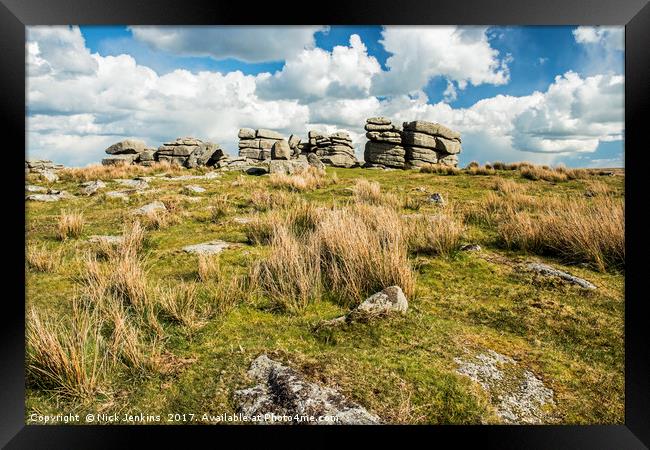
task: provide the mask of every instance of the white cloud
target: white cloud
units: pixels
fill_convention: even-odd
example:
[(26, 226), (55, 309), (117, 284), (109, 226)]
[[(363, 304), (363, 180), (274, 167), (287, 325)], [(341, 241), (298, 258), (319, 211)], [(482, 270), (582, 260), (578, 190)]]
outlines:
[(572, 32), (576, 41), (577, 42), (583, 44), (599, 44), (610, 50), (624, 50), (625, 37), (624, 34), (624, 27), (585, 26), (579, 26)]
[[(528, 160), (550, 164), (568, 155), (593, 152), (600, 142), (623, 139), (624, 79), (622, 75), (602, 74), (586, 77), (570, 72), (557, 77), (546, 91), (518, 97), (502, 95), (484, 99), (467, 108), (454, 108), (444, 101), (431, 105), (421, 88), (382, 99), (370, 94), (370, 80), (382, 70), (357, 36), (352, 36), (349, 46), (339, 46), (328, 52), (321, 49), (301, 50), (279, 73), (253, 76), (236, 71), (231, 73), (175, 71), (162, 75), (139, 64), (130, 55), (104, 56), (88, 52), (76, 28), (57, 27), (49, 33), (31, 34), (26, 46), (29, 78), (27, 82), (27, 140), (29, 157), (43, 157), (67, 164), (81, 165), (100, 160), (106, 147), (124, 137), (140, 138), (155, 148), (164, 141), (188, 135), (219, 143), (231, 154), (237, 153), (237, 130), (241, 127), (268, 128), (305, 137), (309, 129), (350, 132), (360, 157), (365, 140), (363, 126), (367, 117), (381, 115), (389, 117), (397, 124), (418, 119), (440, 122), (463, 133), (463, 160)], [(448, 81), (448, 98), (471, 79)], [(463, 35), (462, 40), (475, 42), (484, 32)], [(272, 97), (269, 90), (283, 93)]]
[(144, 42), (153, 48), (181, 55), (198, 56), (208, 56), (218, 59), (234, 58), (242, 61), (251, 62), (281, 61), (289, 58), (306, 48), (313, 48), (315, 44), (313, 33), (327, 29), (321, 26), (184, 26), (131, 26), (130, 29), (137, 40)]
[(27, 28), (27, 39), (28, 43), (26, 48), (28, 63), (29, 75), (43, 75), (49, 73), (54, 76), (62, 78), (93, 74), (97, 70), (97, 65), (90, 52), (85, 46), (85, 41), (78, 26), (64, 27), (36, 26)]
[(382, 43), (387, 52), (392, 54), (385, 63), (389, 70), (381, 73), (374, 78), (373, 91), (374, 95), (391, 95), (407, 93), (424, 88), (430, 79), (437, 76), (442, 76), (457, 83), (461, 90), (469, 83), (473, 85), (488, 84), (499, 85), (507, 83), (509, 79), (509, 70), (507, 65), (512, 59), (507, 55), (499, 59), (499, 52), (490, 46), (487, 35), (487, 27), (466, 27), (444, 26), (427, 27), (405, 26), (386, 26), (382, 32)]
[(304, 50), (288, 60), (282, 70), (272, 75), (268, 74), (263, 74), (259, 76), (257, 87), (259, 95), (264, 98), (292, 98), (299, 99), (303, 102), (313, 101), (322, 98), (361, 98), (368, 97), (372, 76), (381, 71), (381, 67), (375, 58), (367, 55), (367, 49), (358, 35), (354, 34), (350, 38), (350, 46), (335, 46), (331, 52), (318, 48)]

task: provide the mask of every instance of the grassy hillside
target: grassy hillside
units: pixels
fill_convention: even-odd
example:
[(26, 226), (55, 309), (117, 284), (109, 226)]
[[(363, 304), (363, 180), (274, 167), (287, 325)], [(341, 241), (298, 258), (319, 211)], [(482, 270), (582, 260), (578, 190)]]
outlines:
[[(326, 174), (254, 177), (228, 171), (218, 178), (174, 179), (168, 177), (202, 173), (179, 169), (157, 178), (165, 169), (82, 169), (65, 171), (53, 186), (77, 197), (52, 203), (27, 202), (27, 271), (28, 381), (26, 414), (86, 413), (139, 414), (175, 414), (216, 415), (236, 412), (232, 391), (253, 385), (245, 374), (252, 359), (264, 352), (304, 373), (310, 380), (336, 388), (389, 423), (470, 424), (500, 422), (494, 407), (496, 397), (459, 372), (457, 360), (492, 350), (515, 359), (519, 367), (533, 372), (555, 396), (545, 421), (556, 423), (624, 423), (624, 270), (623, 177), (576, 171), (503, 166), (436, 173), (328, 168)], [(410, 301), (407, 314), (325, 330), (316, 328), (319, 321), (343, 315), (366, 297), (389, 284), (400, 284)], [(541, 261), (594, 283), (598, 289), (590, 290), (522, 270), (523, 262)], [(128, 201), (109, 198), (102, 192), (126, 189), (112, 179), (147, 175), (150, 188), (129, 194)], [(183, 252), (181, 247), (216, 239), (232, 243), (219, 255), (205, 258)], [(80, 182), (102, 178), (108, 186), (93, 197), (80, 196)], [(155, 200), (163, 201), (168, 211), (135, 218), (132, 211)], [(129, 238), (116, 247), (89, 242), (89, 235), (123, 235)], [(460, 251), (463, 244), (480, 244), (480, 252)], [(442, 193), (443, 205), (428, 201), (432, 193)], [(206, 192), (188, 194), (187, 185), (202, 186)], [(30, 174), (28, 183), (47, 185)]]

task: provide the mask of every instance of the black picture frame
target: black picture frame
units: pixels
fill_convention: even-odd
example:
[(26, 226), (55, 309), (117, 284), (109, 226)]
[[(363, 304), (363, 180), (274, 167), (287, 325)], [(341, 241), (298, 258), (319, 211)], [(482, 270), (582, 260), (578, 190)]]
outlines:
[(12, 243), (2, 271), (5, 277), (1, 332), (2, 346), (0, 444), (9, 448), (125, 448), (135, 446), (134, 438), (152, 444), (156, 439), (168, 444), (176, 440), (206, 439), (210, 446), (225, 445), (226, 439), (237, 433), (248, 446), (253, 436), (271, 443), (275, 434), (281, 439), (297, 433), (305, 444), (312, 441), (314, 433), (331, 435), (338, 440), (350, 428), (334, 427), (312, 428), (256, 427), (254, 435), (249, 427), (65, 426), (25, 425), (24, 350), (24, 240), (15, 239), (25, 228), (21, 155), (18, 148), (25, 139), (25, 25), (97, 24), (299, 24), (530, 25), (625, 25), (625, 154), (626, 250), (627, 254), (625, 324), (625, 424), (584, 426), (450, 426), (354, 427), (354, 431), (382, 440), (388, 432), (408, 432), (410, 438), (436, 446), (453, 441), (454, 447), (472, 442), (484, 448), (581, 448), (628, 449), (650, 447), (650, 384), (647, 316), (642, 313), (646, 302), (642, 262), (647, 249), (641, 187), (644, 180), (644, 147), (645, 119), (650, 103), (650, 6), (646, 0), (561, 0), (530, 1), (487, 0), (479, 2), (464, 0), (425, 3), (414, 0), (359, 2), (355, 3), (333, 0), (322, 4), (282, 5), (276, 2), (254, 4), (249, 2), (185, 0), (132, 1), (124, 0), (0, 0), (1, 116), (6, 131), (3, 157), (9, 163), (3, 174), (4, 187), (10, 193), (4, 197), (4, 225), (9, 225), (3, 241)]

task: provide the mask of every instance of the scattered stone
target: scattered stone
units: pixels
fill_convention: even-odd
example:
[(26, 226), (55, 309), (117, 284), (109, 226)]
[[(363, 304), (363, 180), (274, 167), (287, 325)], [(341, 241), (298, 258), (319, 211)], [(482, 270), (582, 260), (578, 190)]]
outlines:
[(85, 182), (81, 184), (81, 191), (80, 189), (81, 194), (89, 196), (95, 194), (97, 191), (106, 187), (106, 185), (103, 181), (99, 180), (94, 180), (96, 181), (91, 181)]
[(164, 203), (160, 201), (155, 201), (136, 209), (133, 213), (137, 215), (145, 215), (161, 211), (168, 211)]
[(465, 244), (467, 245), (463, 245), (460, 249), (461, 251), (480, 252), (482, 249), (480, 245), (476, 244)]
[(133, 164), (137, 156), (136, 154), (115, 154), (102, 159), (102, 165), (117, 165), (115, 166), (124, 165), (129, 165)]
[(123, 241), (123, 236), (107, 235), (92, 235), (87, 239), (91, 243), (104, 243), (112, 245), (120, 245)]
[(206, 189), (200, 186), (196, 185), (188, 185), (183, 188), (183, 190), (187, 193), (193, 194), (198, 193), (202, 193), (206, 191)]
[(129, 197), (127, 193), (118, 191), (110, 191), (105, 193), (105, 194), (107, 198), (120, 199), (126, 201), (128, 201)]
[(269, 173), (271, 174), (278, 173), (289, 174), (289, 175), (301, 172), (309, 167), (309, 163), (306, 157), (302, 156), (303, 157), (298, 159), (292, 160), (271, 160), (269, 164)]
[(34, 194), (26, 196), (26, 200), (30, 201), (51, 202), (56, 202), (60, 200), (61, 200), (61, 196), (54, 194)]
[(325, 164), (323, 164), (319, 157), (314, 153), (308, 153), (307, 156), (307, 160), (310, 166), (314, 167), (317, 169), (321, 170), (325, 170)]
[(445, 204), (444, 198), (443, 198), (442, 194), (438, 193), (434, 193), (429, 197), (429, 201), (432, 203), (443, 205)]
[(253, 218), (247, 217), (236, 217), (232, 219), (233, 221), (234, 222), (240, 224), (247, 224), (252, 222), (253, 220)]
[(316, 328), (324, 328), (333, 327), (347, 323), (362, 320), (368, 320), (373, 318), (386, 316), (395, 313), (402, 313), (408, 311), (408, 302), (402, 290), (399, 286), (390, 286), (376, 293), (369, 297), (346, 315), (334, 319), (321, 321)]
[(572, 275), (566, 272), (561, 271), (545, 264), (537, 263), (530, 263), (526, 265), (527, 269), (535, 272), (545, 276), (555, 276), (560, 278), (571, 283), (576, 284), (586, 289), (596, 289), (595, 285), (583, 279)]
[(466, 360), (459, 358), (454, 359), (458, 365), (457, 372), (477, 382), (490, 396), (498, 417), (506, 424), (538, 424), (547, 423), (552, 420), (548, 410), (554, 406), (553, 391), (545, 387), (542, 381), (531, 372), (520, 367), (514, 359), (491, 350)]
[(40, 176), (45, 180), (52, 183), (58, 181), (59, 179), (58, 175), (54, 172), (50, 170), (44, 170), (40, 172)]
[(221, 253), (224, 249), (230, 246), (230, 244), (224, 241), (220, 240), (215, 240), (207, 242), (193, 245), (185, 246), (182, 250), (188, 253), (208, 255)]
[(144, 190), (150, 187), (146, 180), (141, 179), (137, 178), (135, 179), (115, 179), (114, 181), (126, 187), (136, 190)]
[(146, 148), (146, 144), (142, 140), (128, 139), (127, 140), (121, 141), (110, 146), (105, 150), (106, 153), (111, 155), (124, 154), (138, 154), (144, 152)]
[(38, 193), (43, 192), (47, 192), (47, 189), (43, 187), (35, 185), (26, 185), (25, 187), (25, 191), (28, 192)]
[(289, 144), (286, 140), (282, 139), (275, 142), (273, 145), (271, 153), (271, 158), (275, 160), (289, 160), (292, 156), (292, 150)]
[(272, 360), (265, 355), (261, 355), (253, 361), (248, 374), (259, 383), (254, 387), (236, 391), (234, 395), (240, 413), (248, 417), (259, 416), (263, 418), (266, 423), (306, 423), (304, 422), (294, 422), (294, 417), (325, 417), (330, 420), (318, 422), (305, 422), (309, 424), (335, 424), (346, 425), (369, 424), (380, 424), (380, 418), (359, 405), (348, 400), (340, 393), (334, 389), (306, 381), (298, 372), (276, 361)]

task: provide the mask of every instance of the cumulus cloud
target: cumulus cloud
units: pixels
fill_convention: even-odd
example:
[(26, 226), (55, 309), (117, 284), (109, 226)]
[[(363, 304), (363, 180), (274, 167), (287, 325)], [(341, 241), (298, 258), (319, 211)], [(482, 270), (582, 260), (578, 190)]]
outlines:
[[(463, 160), (529, 160), (542, 163), (552, 163), (567, 155), (585, 154), (595, 151), (599, 143), (623, 138), (624, 80), (623, 75), (603, 74), (584, 76), (571, 72), (558, 76), (546, 91), (523, 96), (499, 95), (481, 100), (466, 108), (454, 108), (444, 101), (432, 105), (421, 87), (386, 97), (372, 95), (372, 78), (381, 75), (381, 68), (357, 35), (352, 36), (349, 45), (336, 47), (330, 52), (318, 48), (301, 50), (277, 74), (245, 75), (239, 71), (223, 74), (218, 72), (177, 70), (161, 75), (137, 62), (130, 55), (104, 56), (89, 53), (77, 28), (57, 27), (49, 32), (30, 33), (26, 45), (28, 70), (27, 95), (27, 142), (29, 157), (43, 157), (67, 164), (80, 165), (100, 161), (105, 147), (127, 137), (143, 139), (153, 147), (176, 137), (190, 135), (220, 143), (231, 154), (237, 153), (237, 130), (241, 127), (276, 129), (286, 135), (294, 133), (304, 137), (309, 129), (350, 132), (358, 155), (362, 155), (365, 136), (363, 125), (367, 117), (379, 115), (390, 117), (395, 124), (418, 119), (443, 123), (463, 133)], [(475, 29), (455, 38), (470, 43), (480, 41), (485, 32)], [(448, 81), (447, 92), (448, 99), (462, 88), (462, 80)], [(470, 76), (464, 82), (473, 82)]]
[[(122, 138), (131, 137), (143, 139), (153, 147), (179, 136), (191, 135), (221, 143), (231, 153), (236, 152), (237, 131), (239, 127), (266, 127), (288, 132), (304, 132), (303, 128), (309, 119), (309, 108), (293, 100), (260, 100), (255, 93), (256, 79), (239, 71), (223, 74), (216, 72), (193, 72), (177, 70), (161, 76), (149, 68), (140, 65), (129, 55), (109, 56), (91, 55), (96, 71), (63, 78), (56, 75), (67, 69), (67, 60), (58, 58), (54, 51), (55, 58), (47, 60), (42, 53), (40, 64), (49, 66), (51, 70), (30, 71), (27, 86), (28, 117), (27, 121), (29, 153), (56, 155), (55, 160), (90, 163), (98, 161), (104, 148)], [(40, 48), (53, 46), (53, 41), (65, 41), (76, 34), (76, 29), (60, 28), (57, 33), (42, 35), (36, 43)], [(86, 55), (87, 49), (79, 48), (80, 56)], [(27, 48), (34, 47), (34, 42), (27, 42)]]
[(36, 26), (27, 28), (27, 46), (26, 51), (27, 55), (29, 75), (42, 75), (48, 73), (57, 77), (70, 77), (93, 74), (97, 69), (97, 65), (86, 46), (79, 27), (62, 27)]
[(306, 48), (311, 48), (315, 47), (314, 33), (328, 29), (322, 26), (294, 26), (288, 27), (268, 26), (132, 26), (129, 28), (136, 39), (147, 44), (153, 48), (170, 52), (178, 55), (199, 56), (209, 56), (216, 59), (234, 58), (242, 61), (253, 62), (282, 61), (289, 58)]
[(386, 26), (382, 32), (382, 45), (391, 55), (386, 62), (388, 69), (375, 77), (372, 90), (374, 95), (395, 95), (407, 93), (424, 88), (431, 78), (441, 76), (457, 83), (461, 90), (469, 83), (473, 85), (486, 84), (500, 85), (507, 83), (509, 79), (508, 64), (511, 60), (509, 55), (500, 56), (498, 51), (490, 46), (487, 35), (487, 27), (466, 27), (446, 26), (426, 27), (404, 26)]
[(587, 26), (579, 26), (572, 32), (576, 41), (581, 44), (599, 44), (611, 50), (616, 50), (620, 51), (624, 50), (625, 37), (624, 34), (624, 27)]
[(291, 98), (298, 99), (304, 103), (327, 97), (332, 98), (361, 98), (368, 97), (372, 76), (380, 72), (381, 68), (376, 58), (368, 55), (366, 47), (358, 35), (354, 34), (350, 36), (349, 46), (335, 46), (331, 52), (318, 48), (304, 50), (288, 60), (282, 70), (272, 75), (268, 74), (260, 75), (257, 86), (258, 94), (264, 98)]

